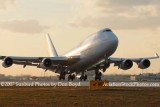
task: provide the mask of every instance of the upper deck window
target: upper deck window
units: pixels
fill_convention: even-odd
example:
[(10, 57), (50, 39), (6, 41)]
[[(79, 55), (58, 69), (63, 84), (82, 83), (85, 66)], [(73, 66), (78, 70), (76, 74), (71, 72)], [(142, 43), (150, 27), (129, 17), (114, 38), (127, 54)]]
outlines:
[(107, 28), (100, 30), (100, 32), (111, 32), (111, 29)]

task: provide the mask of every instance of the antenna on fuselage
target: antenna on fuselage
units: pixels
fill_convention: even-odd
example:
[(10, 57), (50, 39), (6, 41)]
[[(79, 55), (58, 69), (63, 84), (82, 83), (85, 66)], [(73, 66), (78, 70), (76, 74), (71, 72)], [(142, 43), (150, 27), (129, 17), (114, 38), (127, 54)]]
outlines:
[(53, 57), (58, 56), (57, 52), (53, 44), (49, 34), (47, 34), (46, 37), (48, 45), (49, 53), (50, 57)]

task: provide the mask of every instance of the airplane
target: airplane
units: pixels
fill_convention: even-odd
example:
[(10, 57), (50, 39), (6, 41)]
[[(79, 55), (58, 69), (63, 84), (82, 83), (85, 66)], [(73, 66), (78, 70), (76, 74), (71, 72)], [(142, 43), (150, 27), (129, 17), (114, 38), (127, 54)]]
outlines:
[(65, 80), (66, 76), (66, 74), (69, 74), (68, 79), (69, 80), (74, 80), (77, 74), (81, 74), (80, 79), (85, 81), (87, 80), (87, 76), (85, 73), (90, 71), (93, 70), (95, 71), (95, 80), (101, 80), (102, 73), (100, 72), (105, 72), (110, 66), (110, 64), (113, 64), (119, 68), (117, 69), (127, 70), (133, 67), (133, 62), (135, 62), (138, 66), (138, 68), (143, 69), (149, 68), (151, 64), (150, 59), (158, 59), (159, 57), (160, 56), (156, 53), (157, 54), (153, 57), (135, 58), (115, 58), (110, 55), (114, 54), (118, 46), (119, 41), (117, 36), (113, 33), (111, 29), (107, 28), (105, 28), (93, 34), (88, 37), (83, 41), (75, 48), (69, 52), (62, 56), (59, 56), (57, 52), (49, 35), (48, 33), (46, 36), (50, 56), (48, 57), (32, 57), (12, 56), (0, 56), (0, 58), (3, 62), (2, 61), (2, 66), (6, 68), (12, 66), (13, 64), (22, 65), (24, 69), (27, 66), (36, 66), (37, 68), (41, 68), (45, 70), (45, 71), (49, 70), (59, 74), (59, 80)]

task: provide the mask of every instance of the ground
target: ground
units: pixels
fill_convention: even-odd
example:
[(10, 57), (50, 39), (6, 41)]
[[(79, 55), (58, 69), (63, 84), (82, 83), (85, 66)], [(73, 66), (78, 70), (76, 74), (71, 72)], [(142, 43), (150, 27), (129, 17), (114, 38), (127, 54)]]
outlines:
[(51, 87), (0, 87), (0, 107), (24, 107), (73, 107), (123, 107), (158, 107), (160, 104), (160, 88), (128, 88), (124, 87), (118, 88), (114, 87), (114, 88), (105, 89), (91, 90), (87, 87), (76, 87), (78, 88), (72, 87), (55, 87), (57, 88)]

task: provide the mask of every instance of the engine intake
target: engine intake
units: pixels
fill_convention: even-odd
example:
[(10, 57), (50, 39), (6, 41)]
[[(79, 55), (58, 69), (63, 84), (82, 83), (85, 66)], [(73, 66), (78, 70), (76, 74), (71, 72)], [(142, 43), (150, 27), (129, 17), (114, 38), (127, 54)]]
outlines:
[(46, 69), (46, 68), (50, 68), (52, 65), (52, 61), (50, 59), (44, 58), (40, 64), (40, 67)]
[(151, 63), (148, 59), (143, 59), (138, 63), (138, 67), (141, 69), (145, 69), (149, 67), (150, 67)]
[(133, 62), (131, 60), (127, 59), (123, 61), (122, 62), (119, 67), (124, 70), (128, 70), (129, 69), (133, 66)]
[(3, 59), (3, 61), (2, 66), (6, 68), (12, 66), (13, 62), (13, 59), (9, 57), (7, 57)]

